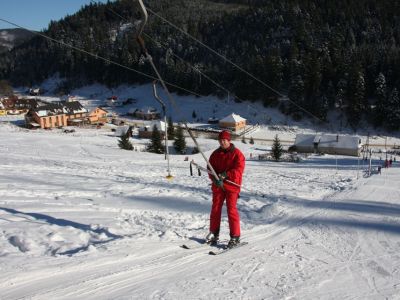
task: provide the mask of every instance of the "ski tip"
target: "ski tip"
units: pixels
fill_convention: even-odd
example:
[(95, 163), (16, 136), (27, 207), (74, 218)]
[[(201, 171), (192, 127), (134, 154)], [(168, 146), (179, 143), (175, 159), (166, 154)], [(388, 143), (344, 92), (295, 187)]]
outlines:
[(186, 245), (184, 244), (180, 246), (181, 248), (186, 249), (191, 249)]
[(209, 255), (217, 255), (217, 253), (213, 251), (209, 251)]

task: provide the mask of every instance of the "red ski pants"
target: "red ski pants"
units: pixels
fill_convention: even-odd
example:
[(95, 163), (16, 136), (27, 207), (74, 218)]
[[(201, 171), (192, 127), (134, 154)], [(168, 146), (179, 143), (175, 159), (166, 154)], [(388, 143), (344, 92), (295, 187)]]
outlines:
[(210, 231), (214, 233), (219, 233), (221, 219), (222, 209), (225, 199), (226, 201), (227, 210), (230, 232), (230, 237), (240, 237), (240, 219), (238, 211), (237, 206), (238, 193), (219, 189), (217, 191), (213, 191), (213, 199), (210, 217)]

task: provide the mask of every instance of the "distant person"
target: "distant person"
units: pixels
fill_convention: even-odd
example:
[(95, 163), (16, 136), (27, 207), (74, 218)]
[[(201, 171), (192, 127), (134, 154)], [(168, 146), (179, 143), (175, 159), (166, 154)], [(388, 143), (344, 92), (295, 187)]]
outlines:
[(378, 166), (377, 171), (378, 169), (378, 174), (381, 174), (381, 166)]
[(386, 168), (388, 168), (388, 161), (389, 160), (385, 159), (384, 166)]
[(393, 166), (392, 165), (392, 158), (390, 158), (389, 163), (389, 167)]
[[(237, 206), (237, 201), (239, 196), (243, 173), (245, 165), (245, 158), (242, 152), (231, 143), (231, 136), (229, 132), (225, 130), (220, 133), (218, 138), (220, 147), (211, 154), (209, 161), (218, 176), (218, 180), (211, 175), (209, 176), (212, 181), (212, 192), (213, 196), (210, 217), (210, 224), (209, 233), (206, 238), (206, 242), (212, 245), (216, 245), (219, 239), (220, 228), (222, 209), (224, 202), (226, 202), (230, 233), (230, 240), (228, 244), (228, 248), (232, 248), (240, 243), (240, 218)], [(226, 179), (233, 182), (240, 186), (233, 185), (229, 182), (223, 181)]]

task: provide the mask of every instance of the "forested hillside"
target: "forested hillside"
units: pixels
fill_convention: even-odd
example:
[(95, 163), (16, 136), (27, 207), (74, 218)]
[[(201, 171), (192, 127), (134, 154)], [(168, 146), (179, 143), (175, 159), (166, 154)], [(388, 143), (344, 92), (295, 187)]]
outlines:
[[(382, 126), (390, 130), (397, 130), (400, 125), (400, 103), (398, 91), (400, 87), (400, 3), (395, 1), (350, 1), (238, 0), (234, 1), (220, 0), (149, 0), (145, 2), (150, 9), (178, 26), (255, 76), (282, 94), (288, 95), (291, 100), (320, 118), (325, 119), (329, 110), (341, 110), (352, 127), (357, 128), (363, 118), (375, 126)], [(144, 37), (147, 47), (165, 80), (201, 94), (215, 94), (226, 98), (226, 92), (200, 74), (199, 70), (229, 90), (240, 99), (263, 101), (265, 105), (279, 105), (282, 111), (298, 119), (304, 117), (304, 112), (289, 102), (277, 101), (279, 95), (261, 84), (169, 25), (151, 13)], [(141, 83), (150, 81), (144, 76), (36, 36), (32, 41), (0, 56), (0, 78), (8, 79), (14, 84), (30, 85), (41, 81), (57, 73), (68, 79), (59, 92), (67, 92), (72, 87), (93, 82), (99, 82), (112, 86), (124, 83)], [(52, 22), (44, 34), (63, 42), (145, 73), (153, 75), (148, 63), (144, 63), (139, 47), (135, 39), (135, 31), (139, 14), (134, 1), (126, 0), (105, 4), (92, 4), (58, 22)]]
[(13, 28), (15, 29), (0, 29), (0, 53), (3, 52), (10, 50), (14, 47), (19, 45), (27, 41), (33, 37), (33, 33), (32, 33), (28, 31), (17, 28)]

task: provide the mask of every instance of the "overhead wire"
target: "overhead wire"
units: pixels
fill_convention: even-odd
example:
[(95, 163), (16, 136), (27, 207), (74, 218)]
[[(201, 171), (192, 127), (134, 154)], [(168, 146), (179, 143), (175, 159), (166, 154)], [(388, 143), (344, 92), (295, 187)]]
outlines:
[[(243, 102), (244, 100), (237, 96), (233, 93), (215, 81), (210, 77), (205, 74), (196, 68), (190, 63), (184, 60), (184, 59), (172, 52), (172, 55), (178, 59), (189, 65), (193, 70), (198, 72), (207, 79), (215, 85), (226, 92), (229, 95), (233, 95), (233, 97)], [(129, 20), (108, 6), (107, 9), (108, 10), (115, 15), (126, 22), (130, 22), (130, 20)], [(150, 39), (153, 43), (157, 45), (159, 43), (149, 35), (144, 32), (141, 33), (146, 36), (146, 38)], [(270, 123), (275, 126), (277, 126), (278, 125), (271, 120), (270, 119)], [(94, 0), (90, 0), (92, 3), (97, 4)]]
[[(176, 54), (172, 51), (171, 54), (176, 58), (188, 65), (193, 71), (197, 72), (211, 82), (216, 86), (227, 93), (227, 94), (232, 96), (240, 101), (245, 101), (233, 93), (217, 82), (213, 79), (185, 60), (181, 57)], [(109, 11), (123, 20), (127, 22), (131, 22), (129, 20), (108, 6), (107, 9)], [(159, 45), (163, 47), (164, 49), (167, 48), (160, 43), (159, 43), (148, 34), (147, 35), (144, 31), (143, 34), (147, 38), (151, 40), (155, 45)], [(93, 0), (89, 0), (93, 3), (97, 4), (98, 3)]]
[[(134, 72), (138, 74), (154, 80), (158, 80), (158, 78), (148, 74), (142, 72), (127, 66), (114, 61), (103, 57), (99, 55), (69, 44), (51, 37), (41, 32), (35, 31), (22, 26), (15, 23), (7, 20), (3, 18), (0, 18), (0, 21), (2, 21), (9, 24), (24, 30), (31, 32), (32, 34), (40, 36), (53, 42), (58, 44), (86, 54), (95, 58), (120, 67)], [(166, 81), (165, 83), (170, 86), (186, 92), (194, 95), (200, 97), (205, 97), (205, 96), (177, 85)]]
[[(161, 20), (177, 30), (204, 47), (225, 61), (229, 63), (255, 80), (278, 95), (291, 103), (295, 106), (319, 121), (323, 123), (327, 123), (328, 122), (321, 119), (292, 100), (288, 97), (284, 95), (263, 81), (244, 69), (234, 62), (191, 35), (168, 20), (147, 7), (146, 9)], [(7, 23), (17, 27), (28, 31), (36, 35), (41, 36), (54, 42), (68, 47), (109, 63), (137, 73), (144, 76), (152, 79), (157, 80), (158, 78), (147, 74), (132, 68), (121, 64), (85, 50), (69, 44), (63, 42), (50, 37), (40, 32), (35, 31), (31, 30), (0, 17), (0, 20)], [(163, 81), (168, 85), (200, 97), (204, 96), (195, 92), (171, 83), (166, 81)], [(122, 18), (122, 16), (114, 11), (114, 13)], [(211, 78), (202, 73), (208, 79), (212, 80)], [(219, 85), (219, 87), (226, 91), (226, 89)], [(96, 3), (92, 0), (90, 1)], [(214, 81), (215, 85), (217, 83)], [(195, 70), (199, 71), (198, 69)]]
[(298, 104), (290, 99), (290, 98), (286, 96), (263, 81), (244, 69), (234, 62), (207, 45), (179, 27), (168, 20), (147, 7), (147, 10), (154, 15), (169, 25), (177, 30), (204, 47), (222, 59), (235, 67), (265, 87), (269, 89), (275, 93), (279, 96), (284, 98), (295, 106), (311, 116), (316, 119), (324, 123), (328, 123), (315, 115)]
[[(142, 0), (137, 0), (140, 6), (141, 12), (140, 11), (141, 16), (141, 20), (140, 25), (136, 34), (136, 39), (146, 57), (148, 61), (152, 67), (154, 72), (156, 73), (163, 88), (170, 102), (175, 108), (178, 112), (180, 110), (171, 94), (168, 89), (168, 88), (164, 82), (163, 79), (154, 63), (154, 62), (150, 54), (148, 52), (144, 40), (141, 35), (147, 23), (148, 19), (148, 14), (145, 6)], [(219, 180), (219, 177), (216, 172), (214, 168), (209, 161), (202, 150), (200, 148), (199, 144), (193, 134), (188, 125), (186, 119), (182, 123), (196, 146), (199, 152), (202, 156), (207, 164), (208, 168), (212, 172), (213, 176), (216, 180)]]
[[(283, 98), (291, 103), (295, 106), (319, 121), (323, 123), (327, 123), (327, 122), (318, 117), (289, 98), (260, 79), (255, 76), (232, 61), (209, 46), (194, 37), (190, 34), (171, 22), (165, 18), (158, 14), (148, 7), (145, 7), (148, 11), (172, 27), (177, 30), (204, 47), (225, 61), (229, 63), (247, 75), (275, 93), (279, 96)], [(192, 68), (200, 73), (205, 77), (212, 82), (217, 86), (225, 91), (225, 92), (230, 93), (226, 88), (217, 83), (211, 78), (189, 64)], [(126, 21), (130, 21), (125, 18), (110, 8), (108, 8), (111, 12), (118, 16)], [(187, 62), (178, 56), (173, 53), (172, 54), (176, 57), (181, 60), (187, 63)], [(155, 42), (150, 36), (143, 32), (144, 35), (149, 38), (154, 42)], [(241, 99), (233, 94), (235, 98), (239, 100), (244, 101)], [(96, 3), (92, 0), (90, 1)]]
[[(172, 55), (178, 59), (189, 65), (193, 70), (198, 72), (207, 79), (215, 85), (224, 91), (229, 95), (233, 95), (232, 96), (242, 102), (244, 102), (244, 100), (237, 96), (233, 93), (215, 81), (210, 77), (196, 68), (190, 63), (185, 60), (179, 56), (172, 52)], [(108, 6), (107, 8), (109, 11), (123, 20), (127, 22), (131, 22), (129, 20)], [(146, 38), (150, 39), (153, 43), (157, 45), (159, 43), (149, 35), (144, 32), (141, 33), (146, 36)], [(276, 123), (271, 120), (268, 121), (274, 126), (278, 126), (277, 123)], [(92, 3), (97, 4), (94, 0), (90, 0)], [(229, 96), (227, 97), (230, 98)]]

